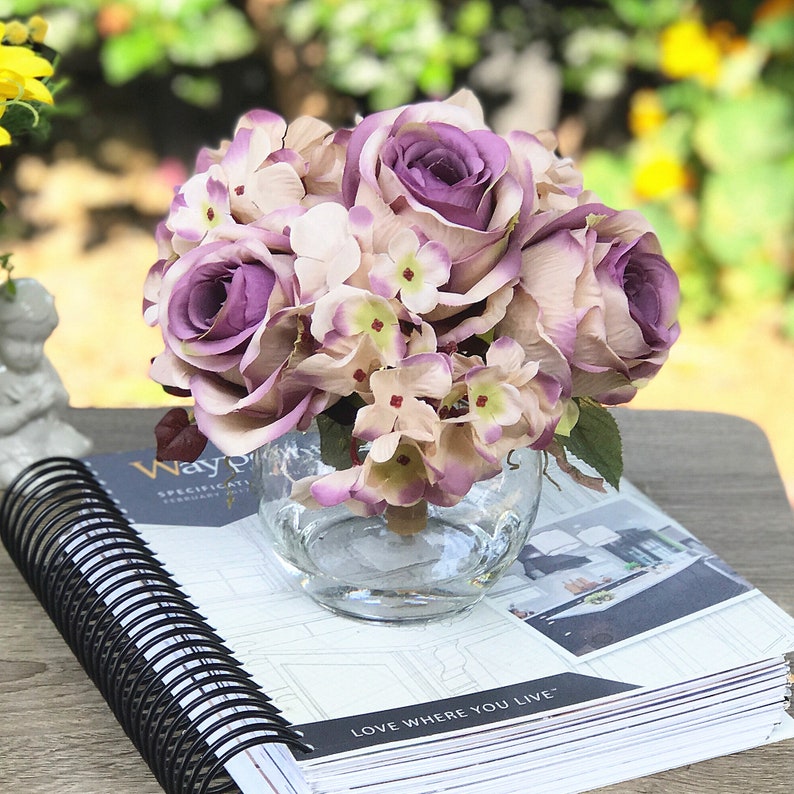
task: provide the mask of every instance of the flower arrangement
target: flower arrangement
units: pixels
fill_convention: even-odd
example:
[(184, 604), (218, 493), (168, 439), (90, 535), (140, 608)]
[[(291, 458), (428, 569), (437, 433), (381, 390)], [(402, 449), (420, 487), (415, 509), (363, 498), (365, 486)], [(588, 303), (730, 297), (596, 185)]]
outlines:
[[(478, 482), (498, 473), (511, 450), (526, 447), (547, 451), (575, 476), (619, 481), (621, 452), (618, 429), (605, 406), (625, 402), (660, 369), (677, 334), (678, 281), (647, 221), (638, 212), (614, 210), (583, 189), (581, 176), (570, 160), (557, 155), (551, 133), (498, 135), (487, 127), (477, 98), (465, 89), (446, 100), (423, 102), (365, 116), (352, 129), (336, 129), (308, 116), (288, 123), (270, 111), (254, 110), (240, 118), (232, 139), (198, 153), (194, 174), (178, 189), (167, 217), (158, 227), (159, 260), (152, 266), (144, 287), (144, 317), (161, 329), (165, 349), (153, 359), (150, 376), (174, 393), (193, 396), (193, 416), (174, 408), (156, 429), (161, 458), (195, 459), (207, 437), (228, 455), (245, 454), (286, 433), (317, 422), (336, 470), (297, 485), (293, 497), (313, 506), (345, 503), (358, 514), (378, 514), (390, 506), (454, 505)], [(596, 468), (600, 478), (586, 477), (567, 461), (566, 450)]]

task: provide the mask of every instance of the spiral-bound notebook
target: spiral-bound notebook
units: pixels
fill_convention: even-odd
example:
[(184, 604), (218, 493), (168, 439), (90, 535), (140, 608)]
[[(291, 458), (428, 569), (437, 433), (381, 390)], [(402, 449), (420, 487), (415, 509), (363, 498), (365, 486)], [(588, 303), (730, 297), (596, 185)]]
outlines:
[(312, 603), (272, 555), (258, 529), (255, 498), (248, 489), (248, 458), (227, 458), (211, 448), (194, 464), (159, 463), (150, 451), (45, 460), (25, 471), (8, 490), (0, 507), (0, 532), (9, 553), (162, 786), (169, 792), (358, 792), (376, 794), (578, 792), (792, 736), (786, 654), (794, 649), (794, 621), (629, 483), (602, 496), (565, 482), (562, 491), (547, 486), (531, 541), (493, 592), (465, 616), (420, 626), (386, 627), (339, 618)]

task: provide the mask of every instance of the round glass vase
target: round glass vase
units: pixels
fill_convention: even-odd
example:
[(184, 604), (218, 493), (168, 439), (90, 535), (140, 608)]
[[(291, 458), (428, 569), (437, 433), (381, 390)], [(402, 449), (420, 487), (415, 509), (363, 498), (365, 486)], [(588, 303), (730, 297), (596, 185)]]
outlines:
[(252, 486), (259, 499), (259, 515), (263, 529), (278, 558), (310, 597), (331, 611), (354, 618), (386, 622), (424, 621), (445, 617), (468, 609), (478, 602), (510, 566), (526, 543), (538, 509), (542, 479), (542, 454), (528, 448), (511, 452), (498, 475), (475, 485), (460, 503), (448, 508), (423, 502), (410, 508), (389, 508), (384, 515), (361, 517), (342, 505), (311, 510), (289, 498), (293, 482), (304, 477), (328, 473), (334, 470), (320, 459), (320, 434), (314, 426), (305, 432), (291, 432), (253, 452)]

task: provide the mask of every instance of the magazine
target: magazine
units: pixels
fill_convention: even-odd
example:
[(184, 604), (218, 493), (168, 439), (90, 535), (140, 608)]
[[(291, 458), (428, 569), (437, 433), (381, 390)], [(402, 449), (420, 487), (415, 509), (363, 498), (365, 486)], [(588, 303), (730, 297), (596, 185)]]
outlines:
[[(228, 458), (211, 451), (194, 464), (156, 463), (150, 453), (95, 456), (89, 464), (151, 548), (254, 681), (259, 684), (313, 751), (293, 754), (312, 791), (459, 791), (519, 792), (532, 780), (532, 791), (578, 791), (756, 745), (791, 732), (785, 709), (788, 681), (784, 654), (794, 649), (794, 621), (628, 481), (600, 495), (552, 471), (530, 539), (514, 564), (480, 604), (466, 614), (421, 625), (384, 626), (336, 616), (312, 602), (273, 555), (256, 517), (256, 499), (247, 488), (247, 457)], [(608, 762), (593, 767), (583, 761), (589, 752)]]

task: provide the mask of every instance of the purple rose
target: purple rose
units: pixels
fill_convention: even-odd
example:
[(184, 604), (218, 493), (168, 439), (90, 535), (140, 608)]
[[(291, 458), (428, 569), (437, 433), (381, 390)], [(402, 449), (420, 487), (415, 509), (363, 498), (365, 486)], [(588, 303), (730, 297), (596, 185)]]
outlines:
[(627, 243), (622, 241), (614, 243), (601, 261), (597, 264), (595, 272), (605, 292), (615, 289), (624, 292), (630, 318), (635, 322), (649, 351), (659, 352), (668, 350), (679, 335), (679, 324), (675, 321), (679, 296), (678, 279), (668, 262), (661, 254), (657, 238), (652, 233), (645, 233), (637, 239)]
[[(386, 180), (384, 197), (391, 202), (404, 198), (418, 209), (432, 210), (449, 223), (479, 230), (487, 229), (493, 214), (495, 198), (490, 189), (493, 182), (504, 173), (510, 153), (509, 148), (502, 138), (486, 130), (463, 131), (449, 124), (431, 121), (420, 127), (413, 126), (402, 116), (395, 121), (392, 135), (385, 140), (380, 152), (381, 167), (390, 170), (396, 179)], [(355, 132), (351, 141), (357, 141)]]
[[(677, 315), (680, 295), (678, 277), (662, 253), (658, 239), (653, 232), (646, 231), (635, 237), (631, 236), (632, 221), (640, 217), (637, 213), (616, 213), (596, 223), (596, 256), (603, 254), (594, 264), (594, 275), (601, 289), (603, 304), (591, 308), (579, 324), (579, 338), (574, 356), (574, 389), (585, 389), (603, 403), (616, 404), (632, 398), (637, 388), (652, 378), (667, 359), (672, 345), (678, 338), (680, 331)], [(608, 362), (613, 355), (619, 358), (621, 366)]]
[(489, 130), (483, 123), (481, 110), (473, 97), (465, 92), (448, 101), (422, 103), (366, 116), (351, 133), (342, 183), (343, 200), (347, 206), (364, 205), (375, 217), (375, 247), (384, 251), (395, 233), (407, 225), (423, 239), (445, 246), (451, 262), (449, 281), (439, 288), (441, 301), (429, 320), (442, 319), (462, 312), (476, 303), (487, 300), (517, 277), (519, 262), (518, 251), (508, 248), (509, 236), (525, 204), (525, 188), (531, 188), (531, 175), (522, 169), (526, 185), (511, 171), (511, 148), (505, 139)]
[(214, 239), (193, 248), (168, 267), (154, 266), (161, 273), (158, 318), (166, 348), (152, 363), (151, 377), (166, 386), (189, 390), (195, 401), (195, 416), (199, 429), (226, 454), (245, 453), (310, 419), (326, 406), (329, 398), (288, 376), (288, 365), (309, 352), (302, 349), (301, 315), (305, 308), (294, 304), (294, 271), (292, 255), (271, 253), (264, 241), (268, 234), (251, 228), (240, 240)]
[(269, 318), (273, 310), (282, 308), (289, 300), (287, 292), (277, 273), (277, 258), (256, 238), (251, 237), (240, 241), (216, 240), (199, 245), (185, 254), (162, 275), (159, 318), (166, 344), (176, 356), (201, 369), (222, 372), (238, 363), (249, 340), (259, 326)]
[(571, 396), (589, 396), (608, 405), (625, 402), (635, 395), (637, 388), (658, 372), (680, 332), (677, 316), (680, 288), (676, 274), (662, 254), (659, 242), (647, 221), (638, 212), (619, 212), (600, 204), (586, 204), (535, 227), (535, 232), (522, 249), (522, 273), (506, 318), (497, 328), (497, 334), (507, 334), (520, 341), (527, 354), (540, 361), (543, 369), (556, 377)]

